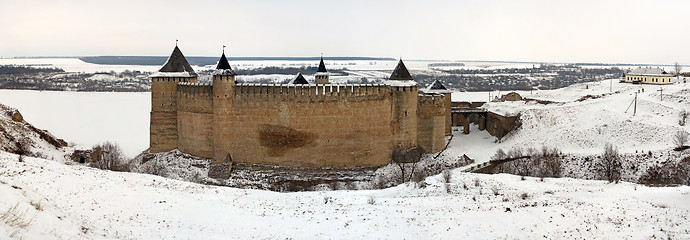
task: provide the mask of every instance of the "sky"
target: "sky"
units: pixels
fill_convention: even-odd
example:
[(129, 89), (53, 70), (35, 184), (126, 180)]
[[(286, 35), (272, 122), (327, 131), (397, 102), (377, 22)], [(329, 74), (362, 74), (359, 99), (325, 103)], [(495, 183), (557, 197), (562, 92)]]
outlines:
[(73, 0), (0, 0), (0, 57), (33, 56), (93, 56), (114, 55), (137, 56), (168, 56), (177, 41), (185, 56), (219, 56), (223, 45), (230, 56), (319, 56), (363, 56), (411, 59), (563, 62), (690, 64), (690, 0), (655, 1), (623, 0), (600, 1), (505, 0), (411, 1), (406, 0), (352, 1), (318, 0), (213, 1), (143, 0), (91, 1)]

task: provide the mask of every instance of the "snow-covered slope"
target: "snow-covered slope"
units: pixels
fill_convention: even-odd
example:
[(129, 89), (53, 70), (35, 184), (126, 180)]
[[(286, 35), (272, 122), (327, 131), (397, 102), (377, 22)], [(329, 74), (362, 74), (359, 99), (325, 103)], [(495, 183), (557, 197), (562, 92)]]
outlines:
[[(485, 105), (489, 110), (509, 114), (520, 114), (522, 127), (503, 140), (503, 148), (507, 149), (513, 146), (525, 147), (533, 146), (538, 148), (542, 146), (555, 147), (567, 153), (596, 154), (601, 153), (605, 144), (610, 143), (616, 146), (624, 153), (644, 152), (668, 149), (673, 147), (672, 138), (677, 131), (690, 131), (690, 123), (683, 126), (678, 125), (679, 113), (684, 110), (690, 112), (690, 87), (685, 84), (677, 84), (665, 86), (651, 85), (634, 85), (626, 83), (610, 82), (606, 80), (599, 82), (573, 85), (565, 88), (550, 91), (520, 92), (524, 97), (555, 102), (550, 104), (539, 104), (534, 101), (528, 102), (521, 101), (513, 102), (492, 102)], [(633, 101), (638, 90), (636, 112), (634, 116), (635, 107)], [(660, 95), (659, 88), (663, 88), (663, 101)]]
[(64, 140), (55, 137), (45, 130), (38, 129), (26, 121), (18, 110), (4, 105), (0, 104), (0, 151), (5, 151), (20, 154), (35, 156), (42, 156), (44, 157), (53, 156), (61, 150), (59, 149), (68, 145)]
[(659, 238), (690, 239), (690, 187), (652, 188), (629, 183), (609, 184), (605, 182), (569, 179), (544, 179), (528, 178), (524, 181), (513, 175), (485, 175), (454, 172), (448, 190), (441, 176), (428, 177), (426, 188), (417, 188), (415, 183), (382, 190), (281, 193), (201, 185), (148, 175), (105, 171), (76, 165), (67, 165), (53, 161), (30, 158), (20, 164), (12, 154), (0, 153), (0, 216), (9, 211), (17, 213), (26, 226), (9, 223), (0, 217), (0, 239), (242, 239), (255, 238), (340, 239), (529, 239), (543, 238), (558, 239), (642, 239)]

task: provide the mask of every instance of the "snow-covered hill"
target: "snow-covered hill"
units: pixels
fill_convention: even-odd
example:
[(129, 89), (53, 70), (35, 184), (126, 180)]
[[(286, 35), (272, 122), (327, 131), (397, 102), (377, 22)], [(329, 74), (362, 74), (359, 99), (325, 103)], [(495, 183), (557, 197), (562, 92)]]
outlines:
[[(455, 170), (447, 187), (441, 176), (428, 177), (424, 189), (412, 183), (382, 190), (281, 193), (202, 185), (141, 174), (113, 172), (33, 158), (19, 163), (15, 155), (0, 152), (0, 239), (233, 239), (266, 238), (323, 239), (523, 239), (644, 239), (657, 238), (690, 239), (690, 187), (652, 188), (629, 183), (611, 184), (600, 181), (528, 178), (522, 182), (518, 176), (470, 174)], [(15, 221), (8, 223), (6, 215), (17, 214)]]
[(32, 156), (41, 156), (47, 158), (59, 153), (61, 148), (67, 146), (67, 143), (63, 140), (55, 137), (47, 131), (39, 129), (24, 120), (20, 112), (16, 109), (0, 104), (0, 151), (3, 151)]

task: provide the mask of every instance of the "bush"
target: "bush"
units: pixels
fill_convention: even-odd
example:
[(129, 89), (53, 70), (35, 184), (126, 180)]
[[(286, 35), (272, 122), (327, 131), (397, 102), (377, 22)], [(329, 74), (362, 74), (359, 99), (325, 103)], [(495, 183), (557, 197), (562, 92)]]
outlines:
[(443, 176), (444, 183), (450, 183), (451, 181), (452, 176), (452, 172), (449, 170), (444, 170), (442, 173), (442, 178)]
[(621, 158), (616, 148), (611, 144), (607, 143), (605, 147), (605, 151), (600, 160), (596, 162), (596, 168), (601, 175), (610, 182), (612, 182), (620, 180), (620, 172), (622, 165)]
[(95, 153), (96, 158), (91, 164), (91, 166), (97, 168), (106, 170), (117, 171), (129, 171), (131, 166), (131, 161), (125, 158), (119, 145), (110, 142), (106, 142), (96, 146), (91, 150)]
[(673, 161), (666, 161), (666, 162), (648, 168), (646, 172), (639, 178), (638, 183), (644, 184), (659, 185), (664, 185), (679, 184), (690, 185), (690, 164), (685, 163), (681, 161), (681, 162), (674, 163)]
[(376, 202), (376, 198), (372, 197), (374, 196), (369, 196), (367, 200), (367, 203), (370, 205), (374, 205)]
[(673, 138), (673, 142), (676, 147), (676, 150), (682, 151), (683, 150), (686, 148), (685, 146), (688, 142), (690, 139), (690, 135), (688, 132), (680, 130), (681, 131), (677, 131)]
[(686, 122), (687, 119), (690, 114), (690, 112), (686, 111), (687, 110), (682, 110), (679, 114), (679, 121), (678, 121), (680, 126), (685, 126)]

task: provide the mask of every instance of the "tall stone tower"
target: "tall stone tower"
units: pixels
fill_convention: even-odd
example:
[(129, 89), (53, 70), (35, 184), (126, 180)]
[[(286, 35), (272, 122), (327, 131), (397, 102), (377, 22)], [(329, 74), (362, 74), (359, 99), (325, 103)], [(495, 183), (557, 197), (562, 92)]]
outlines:
[(232, 142), (234, 133), (233, 129), (234, 123), (230, 120), (233, 113), (233, 97), (236, 84), (235, 73), (231, 68), (223, 51), (223, 53), (219, 60), (217, 67), (213, 75), (213, 135), (214, 155), (215, 163), (225, 161), (229, 155), (231, 160), (232, 153), (224, 151), (232, 148)]
[(157, 72), (151, 75), (151, 98), (150, 135), (150, 147), (149, 151), (153, 153), (169, 151), (178, 148), (177, 115), (177, 105), (178, 101), (177, 90), (178, 83), (183, 82), (197, 83), (197, 75), (185, 58), (179, 48), (176, 46), (163, 67)]
[(318, 69), (315, 75), (316, 84), (329, 84), (329, 74), (325, 66), (323, 59), (323, 57), (321, 57), (321, 58)]
[(446, 107), (444, 108), (446, 111), (445, 116), (446, 125), (444, 130), (446, 136), (452, 136), (452, 129), (451, 106), (451, 91), (446, 88), (440, 81), (436, 80), (423, 91), (427, 93), (432, 93), (443, 94)]
[(392, 114), (391, 125), (394, 138), (394, 151), (405, 151), (417, 147), (417, 133), (418, 87), (401, 59), (391, 75), (388, 82), (391, 86), (392, 102)]

